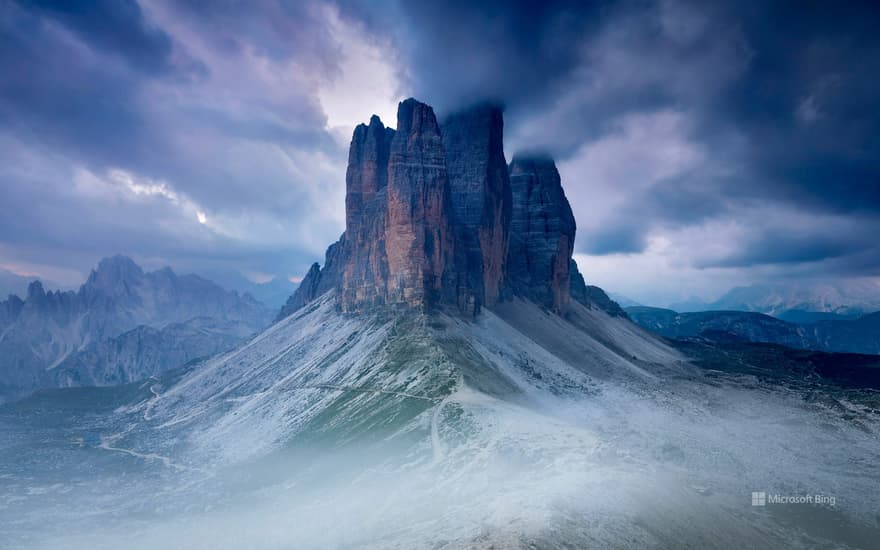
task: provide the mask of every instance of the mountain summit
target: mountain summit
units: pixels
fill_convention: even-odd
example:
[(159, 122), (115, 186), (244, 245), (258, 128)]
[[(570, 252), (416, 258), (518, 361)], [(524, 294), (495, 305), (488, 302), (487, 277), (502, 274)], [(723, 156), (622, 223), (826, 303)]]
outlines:
[(346, 231), (327, 251), (324, 266), (313, 265), (299, 288), (282, 310), (281, 317), (288, 316), (328, 291), (335, 290), (337, 308), (349, 313), (376, 306), (400, 306), (421, 309), (452, 307), (467, 315), (476, 315), (482, 308), (519, 295), (555, 312), (563, 312), (572, 298), (589, 307), (596, 306), (622, 317), (626, 315), (596, 286), (588, 292), (572, 258), (576, 224), (553, 159), (543, 155), (516, 155), (508, 166), (503, 150), (503, 118), (500, 106), (484, 103), (450, 115), (441, 124), (430, 106), (411, 98), (399, 103), (396, 130), (385, 127), (377, 116), (355, 128), (350, 147), (346, 181)]

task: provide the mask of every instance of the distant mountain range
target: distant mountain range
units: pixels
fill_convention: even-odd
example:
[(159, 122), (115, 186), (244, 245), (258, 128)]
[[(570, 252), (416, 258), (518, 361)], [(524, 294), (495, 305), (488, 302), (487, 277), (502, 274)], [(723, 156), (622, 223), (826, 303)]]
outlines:
[(30, 283), (24, 300), (14, 295), (0, 303), (0, 400), (26, 394), (38, 388), (90, 384), (98, 385), (123, 383), (147, 377), (200, 356), (213, 354), (230, 348), (249, 335), (265, 327), (271, 319), (273, 311), (252, 297), (225, 290), (213, 282), (194, 275), (177, 276), (169, 267), (146, 274), (131, 258), (117, 256), (102, 260), (78, 291), (46, 291), (38, 280)]
[(805, 282), (786, 284), (758, 285), (735, 287), (713, 302), (704, 302), (696, 298), (692, 298), (683, 302), (670, 304), (669, 309), (684, 312), (707, 311), (743, 311), (763, 313), (785, 320), (798, 323), (810, 323), (822, 320), (832, 320), (855, 319), (865, 314), (880, 311), (880, 280), (866, 278), (843, 283), (811, 283)]
[(779, 344), (795, 348), (837, 352), (880, 354), (880, 312), (866, 315), (856, 319), (836, 320), (822, 320), (807, 324), (792, 323), (761, 313), (741, 311), (710, 311), (681, 313), (667, 309), (640, 306), (625, 308), (629, 317), (640, 326), (667, 338), (676, 339), (697, 339), (716, 342), (751, 342)]
[(266, 282), (259, 283), (251, 280), (244, 276), (240, 272), (232, 270), (208, 270), (206, 271), (199, 271), (199, 275), (216, 283), (227, 289), (237, 290), (241, 295), (246, 293), (276, 311), (281, 308), (300, 284), (278, 276)]
[[(15, 295), (22, 296), (26, 294), (29, 284), (35, 280), (35, 278), (20, 275), (6, 269), (0, 268), (0, 299), (3, 299), (10, 295)], [(41, 278), (42, 284), (47, 287), (58, 288), (59, 284)]]
[(631, 307), (642, 306), (643, 304), (628, 297), (622, 294), (614, 292), (607, 292), (610, 299), (614, 300), (617, 304), (623, 308)]

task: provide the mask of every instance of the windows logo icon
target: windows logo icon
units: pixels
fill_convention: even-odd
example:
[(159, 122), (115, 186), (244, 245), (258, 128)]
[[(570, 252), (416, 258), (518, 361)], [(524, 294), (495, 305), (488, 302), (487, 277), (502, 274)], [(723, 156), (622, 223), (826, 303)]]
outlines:
[(766, 506), (766, 492), (752, 492), (751, 496), (752, 502), (752, 506)]

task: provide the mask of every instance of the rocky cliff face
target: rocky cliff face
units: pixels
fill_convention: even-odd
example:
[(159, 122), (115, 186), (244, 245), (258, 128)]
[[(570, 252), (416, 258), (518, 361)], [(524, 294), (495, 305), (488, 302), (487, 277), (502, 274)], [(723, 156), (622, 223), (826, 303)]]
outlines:
[(561, 179), (552, 158), (542, 156), (515, 156), (510, 166), (510, 176), (513, 198), (513, 212), (510, 227), (510, 243), (507, 262), (508, 284), (512, 292), (531, 299), (544, 306), (559, 311), (568, 303), (570, 296), (570, 265), (576, 227), (574, 217), (561, 185)]
[[(376, 281), (386, 286), (383, 302), (390, 304), (402, 304), (414, 307), (430, 306), (442, 300), (453, 301), (457, 293), (456, 272), (454, 261), (454, 238), (450, 216), (451, 211), (449, 183), (440, 128), (432, 108), (410, 98), (401, 103), (398, 110), (398, 129), (391, 141), (388, 174), (387, 211), (385, 222), (385, 250), (388, 266), (388, 279)], [(357, 309), (357, 304), (343, 303), (343, 309)]]
[(337, 291), (337, 304), (342, 311), (353, 312), (381, 305), (400, 305), (422, 309), (442, 302), (457, 303), (459, 291), (459, 272), (452, 221), (449, 182), (440, 127), (432, 108), (410, 98), (399, 105), (397, 130), (387, 129), (375, 115), (368, 125), (360, 125), (355, 129), (350, 148), (346, 182), (346, 231), (337, 243), (328, 248), (324, 268), (313, 267), (278, 316), (284, 318), (332, 288)]
[(601, 310), (614, 317), (628, 318), (626, 311), (615, 301), (608, 296), (602, 288), (592, 285), (586, 285), (584, 279), (579, 270), (576, 262), (572, 259), (570, 262), (569, 274), (570, 272), (570, 294), (572, 299), (590, 308), (596, 308)]
[(464, 263), (460, 281), (466, 288), (473, 305), (469, 310), (476, 313), (482, 305), (494, 305), (500, 297), (504, 278), (512, 204), (512, 197), (507, 166), (503, 149), (503, 120), (501, 107), (485, 104), (448, 116), (442, 126), (443, 141), (450, 184), (453, 220), (456, 230), (456, 238)]
[[(385, 221), (387, 214), (387, 199), (388, 167), (391, 144), (395, 131), (384, 126), (377, 116), (372, 116), (369, 126), (361, 124), (356, 128), (351, 142), (346, 180), (346, 218), (345, 245), (339, 248), (344, 258), (328, 258), (326, 279), (340, 285), (340, 303), (352, 308), (358, 305), (376, 303), (382, 300), (388, 275), (388, 265), (385, 250)], [(321, 287), (321, 294), (328, 289)]]
[(396, 130), (387, 129), (376, 115), (355, 129), (351, 142), (346, 180), (346, 231), (337, 243), (329, 248), (323, 269), (314, 264), (278, 318), (284, 318), (330, 290), (335, 290), (337, 308), (347, 312), (363, 311), (382, 304), (419, 308), (438, 306), (456, 307), (465, 315), (476, 315), (482, 307), (516, 295), (562, 313), (571, 298), (619, 317), (626, 315), (598, 288), (586, 286), (571, 258), (576, 225), (553, 160), (545, 156), (517, 156), (508, 167), (503, 151), (503, 119), (500, 107), (485, 103), (449, 116), (439, 125), (432, 107), (411, 98), (399, 104)]

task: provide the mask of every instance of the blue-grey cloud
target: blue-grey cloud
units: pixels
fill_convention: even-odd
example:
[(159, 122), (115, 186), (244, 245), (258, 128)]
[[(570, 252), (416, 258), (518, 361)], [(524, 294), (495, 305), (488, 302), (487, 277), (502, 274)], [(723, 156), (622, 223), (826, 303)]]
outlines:
[[(341, 189), (340, 166), (344, 167), (344, 148), (329, 132), (310, 77), (294, 78), (269, 72), (281, 69), (332, 73), (337, 53), (305, 4), (275, 22), (275, 46), (267, 45), (268, 26), (275, 14), (256, 8), (249, 33), (239, 32), (247, 20), (231, 11), (224, 18), (202, 16), (186, 5), (160, 2), (145, 4), (129, 0), (76, 3), (19, 2), (0, 5), (0, 116), (4, 121), (0, 134), (4, 152), (0, 180), (4, 199), (0, 205), (0, 260), (44, 264), (54, 262), (85, 270), (100, 256), (118, 252), (180, 264), (218, 263), (285, 276), (306, 269), (319, 248), (338, 233), (338, 221), (325, 209), (326, 196)], [(235, 48), (224, 50), (217, 45), (227, 39), (215, 28), (227, 28), (239, 41)], [(184, 28), (167, 24), (178, 20), (190, 22)], [(281, 88), (283, 77), (294, 85), (288, 90)]]
[[(549, 148), (563, 160), (578, 157), (584, 146), (607, 139), (620, 119), (636, 114), (676, 111), (690, 121), (682, 138), (701, 145), (707, 158), (679, 174), (657, 175), (655, 185), (638, 191), (621, 184), (623, 204), (607, 227), (587, 227), (579, 233), (578, 250), (589, 254), (630, 253), (645, 249), (652, 232), (740, 216), (758, 203), (783, 210), (796, 209), (821, 215), (864, 215), (875, 221), (880, 215), (880, 118), (874, 106), (880, 85), (874, 76), (880, 69), (880, 39), (875, 31), (880, 15), (877, 4), (856, 1), (845, 5), (791, 2), (754, 4), (672, 1), (649, 2), (506, 4), (405, 4), (398, 15), (409, 24), (399, 36), (415, 90), (433, 94), (440, 105), (453, 105), (485, 93), (508, 104), (508, 134), (517, 146)], [(696, 259), (703, 267), (805, 262), (860, 253), (873, 224), (866, 224), (859, 234), (834, 235), (812, 246), (793, 240), (775, 242), (774, 225), (768, 222), (759, 242), (740, 242), (741, 249), (725, 259)], [(876, 274), (880, 264), (869, 267)]]
[(172, 51), (171, 40), (165, 32), (148, 24), (138, 3), (133, 0), (89, 0), (81, 2), (72, 2), (45, 0), (17, 2), (24, 9), (32, 9), (35, 15), (42, 16), (43, 22), (38, 25), (48, 24), (50, 21), (59, 23), (72, 32), (80, 39), (112, 55), (122, 57), (130, 64), (150, 73), (163, 72), (172, 69), (170, 60)]

